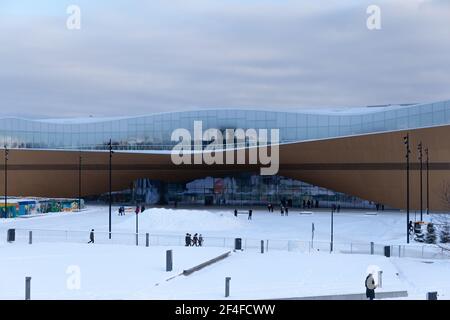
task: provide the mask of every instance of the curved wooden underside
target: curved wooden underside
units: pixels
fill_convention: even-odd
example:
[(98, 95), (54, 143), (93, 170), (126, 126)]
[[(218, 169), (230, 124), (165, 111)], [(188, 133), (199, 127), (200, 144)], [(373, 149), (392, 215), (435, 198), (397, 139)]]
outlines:
[[(450, 125), (429, 128), (311, 141), (280, 145), (280, 175), (295, 178), (309, 183), (402, 209), (406, 208), (406, 174), (404, 136), (409, 131), (411, 147), (411, 170), (410, 175), (411, 209), (420, 209), (420, 198), (419, 167), (417, 145), (420, 140), (429, 151), (430, 159), (429, 183), (430, 210), (449, 210), (450, 193)], [(8, 194), (12, 196), (78, 197), (78, 181), (79, 155), (83, 158), (82, 173), (82, 196), (103, 194), (109, 190), (108, 174), (109, 160), (109, 152), (89, 152), (30, 150), (10, 150), (8, 165)], [(254, 165), (173, 165), (169, 154), (124, 153), (116, 152), (113, 157), (113, 190), (123, 190), (128, 188), (135, 179), (148, 178), (169, 181), (187, 181), (207, 176), (221, 176), (230, 175), (240, 172), (259, 172), (259, 167)], [(424, 153), (423, 174), (423, 207), (426, 208), (426, 156)], [(4, 164), (0, 168), (0, 194), (4, 194)]]

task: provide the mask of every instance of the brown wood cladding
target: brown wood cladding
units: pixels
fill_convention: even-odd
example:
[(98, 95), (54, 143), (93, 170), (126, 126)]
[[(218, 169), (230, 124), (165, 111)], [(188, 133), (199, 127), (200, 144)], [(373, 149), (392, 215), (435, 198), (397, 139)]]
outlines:
[[(417, 145), (421, 140), (424, 147), (429, 149), (430, 161), (430, 210), (446, 210), (450, 207), (443, 199), (445, 185), (450, 182), (450, 140), (450, 125), (438, 127), (310, 141), (280, 145), (280, 166), (279, 175), (295, 178), (309, 183), (402, 209), (406, 206), (405, 186), (406, 176), (404, 136), (409, 131), (411, 150), (411, 209), (416, 210), (420, 207), (419, 190), (419, 169)], [(19, 149), (10, 151), (8, 165), (8, 194), (12, 196), (72, 197), (78, 197), (78, 161), (80, 154), (83, 160), (82, 189), (84, 196), (101, 194), (108, 191), (108, 173), (109, 153), (101, 151), (56, 151)], [(116, 152), (113, 156), (113, 191), (127, 189), (135, 179), (148, 178), (170, 181), (186, 181), (207, 176), (222, 176), (246, 171), (259, 172), (259, 165), (173, 165), (169, 154), (152, 154)], [(0, 168), (0, 194), (4, 194), (4, 178), (3, 151), (1, 151)], [(426, 167), (424, 154), (423, 189), (423, 202), (426, 207)]]

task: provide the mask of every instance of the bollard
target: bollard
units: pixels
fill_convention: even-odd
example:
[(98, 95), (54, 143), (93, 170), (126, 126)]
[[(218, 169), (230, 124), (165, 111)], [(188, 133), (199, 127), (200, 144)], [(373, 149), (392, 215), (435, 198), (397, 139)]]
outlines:
[(378, 271), (378, 288), (382, 288), (382, 277), (383, 271), (379, 270), (381, 271)]
[(167, 272), (171, 272), (173, 268), (173, 259), (172, 250), (167, 250), (166, 253), (166, 270)]
[(370, 254), (373, 255), (374, 255), (374, 242), (370, 242)]
[(225, 280), (225, 297), (229, 297), (230, 295), (230, 283), (231, 277), (226, 277)]
[(389, 246), (384, 246), (384, 253), (385, 257), (390, 257), (391, 255), (391, 247)]
[(436, 292), (427, 292), (426, 299), (427, 300), (438, 300), (437, 295), (438, 297), (438, 293)]
[(136, 240), (135, 238), (136, 246), (140, 245), (139, 244), (139, 235), (140, 234), (136, 233)]
[(146, 233), (146, 247), (149, 247), (149, 233)]
[(26, 277), (25, 280), (25, 300), (30, 300), (31, 298), (31, 277)]
[(29, 231), (29, 244), (32, 244), (32, 231)]
[(7, 242), (14, 242), (15, 240), (15, 229), (8, 229), (7, 232)]
[(261, 254), (265, 253), (264, 252), (264, 240), (261, 240)]

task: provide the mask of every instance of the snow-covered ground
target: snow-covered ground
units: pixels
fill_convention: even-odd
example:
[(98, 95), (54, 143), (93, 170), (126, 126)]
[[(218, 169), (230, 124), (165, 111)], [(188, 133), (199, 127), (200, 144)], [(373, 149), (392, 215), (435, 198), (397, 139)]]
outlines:
[[(143, 233), (183, 235), (187, 232), (193, 233), (201, 233), (205, 236), (224, 237), (237, 237), (261, 239), (268, 239), (311, 240), (312, 222), (315, 226), (314, 239), (318, 241), (330, 241), (330, 213), (326, 211), (315, 211), (311, 214), (300, 214), (303, 210), (291, 209), (288, 216), (281, 216), (279, 212), (269, 213), (264, 210), (254, 210), (253, 219), (249, 221), (246, 214), (239, 214), (237, 218), (233, 216), (233, 209), (206, 210), (166, 209), (148, 209), (139, 216), (139, 231)], [(342, 211), (334, 215), (334, 241), (339, 242), (369, 242), (393, 244), (405, 244), (405, 214), (398, 212), (379, 211), (378, 215), (369, 214), (365, 211)], [(0, 230), (5, 230), (12, 227), (21, 228), (67, 230), (89, 230), (93, 228), (97, 231), (108, 231), (108, 207), (94, 206), (80, 213), (54, 213), (44, 217), (28, 218), (0, 219)], [(135, 213), (128, 213), (124, 216), (118, 216), (117, 210), (114, 206), (112, 217), (112, 232), (135, 232)]]
[[(32, 299), (223, 299), (225, 277), (231, 276), (231, 299), (263, 299), (364, 292), (364, 280), (370, 265), (383, 271), (383, 288), (376, 291), (390, 291), (407, 290), (411, 299), (424, 299), (427, 291), (438, 291), (440, 299), (450, 299), (450, 284), (445, 283), (450, 275), (450, 260), (442, 260), (399, 258), (386, 258), (380, 255), (342, 254), (313, 251), (309, 253), (270, 250), (263, 254), (253, 250), (233, 252), (230, 257), (189, 276), (181, 276), (165, 281), (171, 276), (222, 253), (228, 249), (217, 247), (152, 246), (148, 247), (113, 244), (62, 243), (56, 240), (48, 243), (37, 241), (30, 246), (26, 242), (6, 243), (6, 230), (10, 228), (81, 231), (87, 242), (89, 229), (95, 228), (96, 232), (108, 230), (108, 207), (93, 206), (79, 213), (59, 213), (41, 217), (0, 220), (0, 299), (23, 299), (25, 276), (32, 276)], [(140, 233), (182, 236), (186, 233), (201, 233), (206, 237), (237, 237), (257, 239), (288, 239), (311, 240), (311, 224), (315, 223), (315, 241), (330, 241), (330, 213), (315, 211), (311, 214), (300, 214), (299, 210), (291, 210), (288, 217), (256, 209), (250, 222), (244, 214), (234, 217), (232, 210), (147, 209), (139, 218)], [(404, 244), (405, 215), (398, 212), (381, 212), (376, 215), (369, 215), (364, 211), (346, 211), (335, 214), (334, 237), (337, 242)], [(117, 216), (117, 208), (113, 208), (112, 225), (113, 232), (133, 233), (135, 229), (135, 215)], [(168, 248), (174, 250), (174, 272), (165, 273), (165, 252)], [(80, 289), (71, 289), (69, 285), (78, 269), (80, 273)]]

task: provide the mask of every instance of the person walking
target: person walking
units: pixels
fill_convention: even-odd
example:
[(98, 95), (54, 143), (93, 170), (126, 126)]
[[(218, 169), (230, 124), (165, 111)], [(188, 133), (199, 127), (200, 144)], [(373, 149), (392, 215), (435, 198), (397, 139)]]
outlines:
[(203, 234), (200, 234), (198, 240), (199, 246), (202, 246), (203, 244), (203, 240), (204, 242), (202, 235)]
[(88, 245), (89, 243), (93, 243), (95, 242), (94, 235), (94, 229), (92, 229), (89, 236), (90, 242), (89, 240)]
[(248, 216), (248, 220), (252, 220), (252, 209), (249, 209)]
[(284, 208), (281, 204), (280, 209), (281, 216), (284, 216)]
[(285, 207), (285, 215), (288, 216), (288, 211), (289, 211), (288, 207)]
[(375, 289), (376, 287), (374, 279), (372, 274), (370, 273), (366, 278), (365, 282), (366, 292), (366, 297), (370, 300), (374, 300), (375, 298)]
[(198, 235), (199, 234), (195, 233), (193, 238), (192, 241), (192, 246), (198, 246)]
[(191, 244), (191, 237), (189, 233), (186, 233), (185, 240), (185, 246), (190, 246)]
[(234, 212), (234, 216), (237, 217), (237, 209), (235, 209)]

